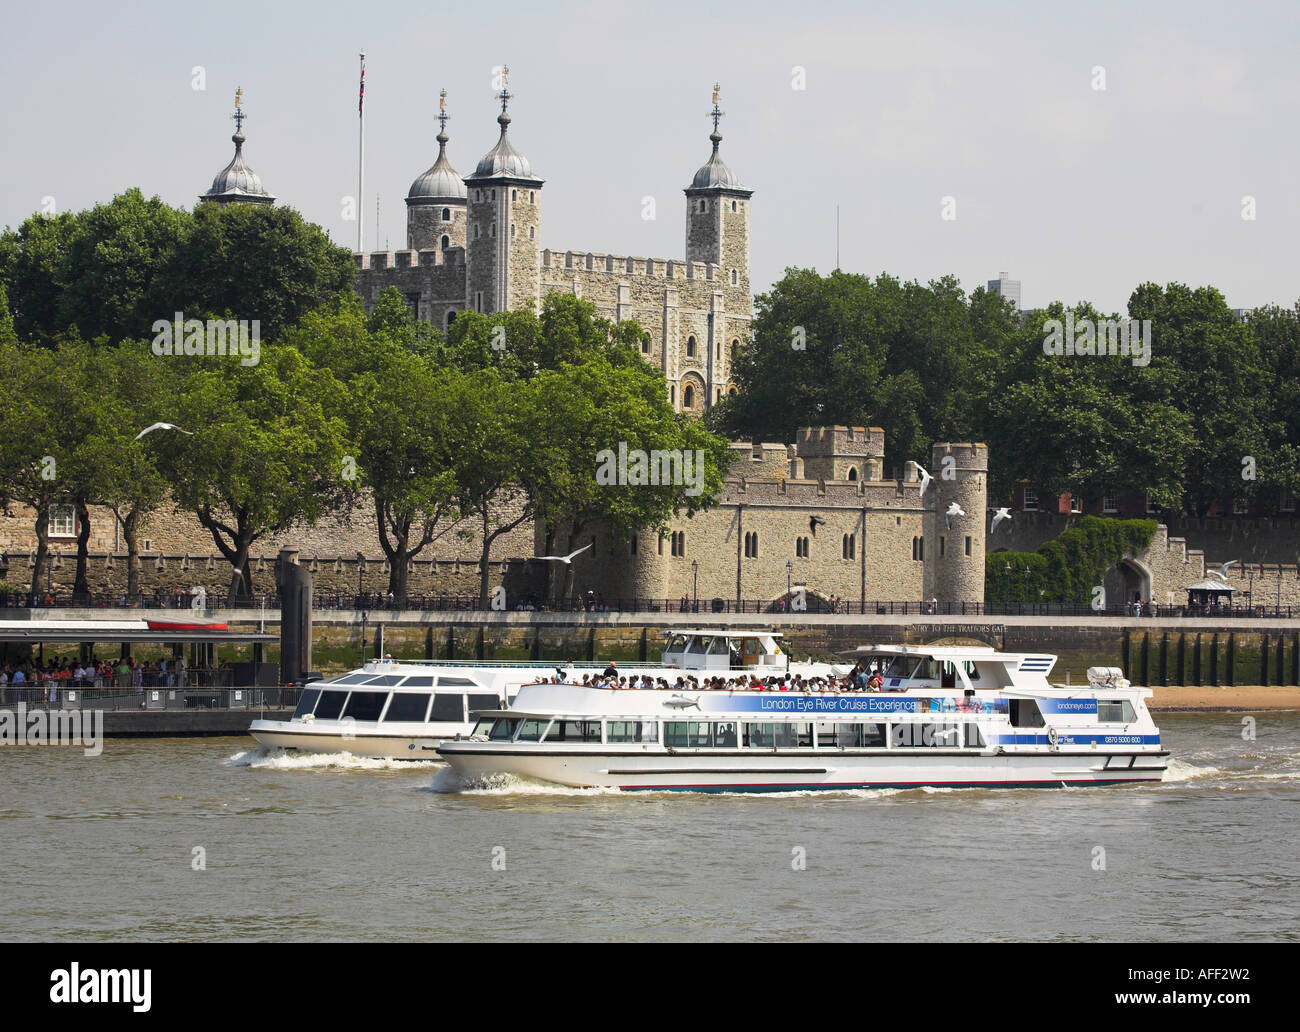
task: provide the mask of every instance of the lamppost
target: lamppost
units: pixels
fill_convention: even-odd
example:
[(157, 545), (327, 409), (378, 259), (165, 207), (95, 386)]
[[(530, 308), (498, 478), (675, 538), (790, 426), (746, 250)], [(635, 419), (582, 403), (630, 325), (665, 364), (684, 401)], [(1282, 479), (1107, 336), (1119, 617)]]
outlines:
[(1004, 611), (1009, 613), (1009, 600), (1011, 567), (1008, 562), (1004, 566), (1005, 580), (1004, 605)]
[(691, 566), (693, 573), (693, 611), (698, 612), (698, 560), (692, 560)]
[(1027, 606), (1028, 600), (1029, 583), (1031, 572), (1027, 565), (1023, 570), (1024, 576), (1024, 602)]
[(1249, 583), (1248, 584), (1248, 608), (1253, 611), (1253, 578), (1254, 574), (1253, 569), (1248, 572)]
[(356, 557), (358, 561), (358, 586), (356, 606), (358, 609), (362, 608), (362, 577), (364, 558), (363, 553), (357, 552)]
[(792, 584), (791, 582), (793, 565), (792, 561), (788, 560), (786, 565), (787, 573), (787, 606), (791, 595)]

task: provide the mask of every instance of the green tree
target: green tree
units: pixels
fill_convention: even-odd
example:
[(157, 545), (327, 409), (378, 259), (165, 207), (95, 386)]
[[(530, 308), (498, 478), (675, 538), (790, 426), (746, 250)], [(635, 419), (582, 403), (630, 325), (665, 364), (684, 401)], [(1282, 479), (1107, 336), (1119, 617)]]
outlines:
[(264, 346), (259, 364), (247, 367), (228, 359), (194, 360), (177, 402), (175, 423), (195, 436), (172, 434), (158, 443), (163, 469), (181, 506), (194, 513), (232, 567), (231, 596), (252, 597), (252, 577), (247, 563), (252, 544), (266, 536), (280, 533), (299, 523), (311, 525), (323, 515), (346, 507), (355, 495), (355, 482), (345, 477), (344, 455), (354, 454), (341, 414), (345, 404), (344, 389), (329, 371), (316, 368), (293, 347)]

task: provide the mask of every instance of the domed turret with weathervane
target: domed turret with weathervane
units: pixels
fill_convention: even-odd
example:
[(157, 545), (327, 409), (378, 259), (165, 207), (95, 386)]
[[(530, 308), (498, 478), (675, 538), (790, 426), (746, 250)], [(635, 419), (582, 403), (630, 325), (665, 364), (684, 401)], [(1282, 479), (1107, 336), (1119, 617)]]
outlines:
[(412, 183), (406, 199), (408, 210), (408, 247), (414, 250), (435, 249), (441, 251), (454, 247), (464, 247), (466, 238), (467, 192), (464, 180), (451, 165), (446, 154), (446, 145), (449, 139), (446, 133), (446, 123), (449, 117), (446, 111), (447, 90), (443, 89), (439, 95), (439, 115), (440, 130), (436, 137), (440, 149), (435, 163)]
[(272, 204), (275, 198), (266, 191), (259, 177), (245, 162), (242, 149), (245, 139), (242, 133), (242, 123), (247, 116), (242, 109), (242, 88), (237, 88), (235, 96), (235, 112), (230, 116), (236, 121), (236, 132), (231, 138), (235, 145), (235, 153), (229, 164), (216, 175), (210, 189), (200, 196), (200, 200), (210, 201), (220, 204), (237, 203)]

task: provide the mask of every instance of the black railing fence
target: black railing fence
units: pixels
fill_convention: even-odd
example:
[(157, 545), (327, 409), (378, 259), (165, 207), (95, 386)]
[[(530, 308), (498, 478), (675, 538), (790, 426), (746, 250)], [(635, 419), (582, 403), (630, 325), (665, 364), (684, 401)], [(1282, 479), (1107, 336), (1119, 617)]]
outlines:
[(267, 688), (190, 686), (186, 687), (89, 688), (67, 684), (56, 687), (11, 687), (0, 689), (0, 705), (11, 708), (23, 703), (29, 708), (128, 710), (284, 709), (296, 706), (302, 691), (302, 687), (275, 687)]
[[(608, 599), (594, 593), (558, 600), (530, 596), (509, 600), (505, 612), (640, 613), (798, 615), (803, 613), (880, 616), (941, 616), (945, 617), (994, 616), (1187, 618), (1202, 617), (1225, 619), (1295, 618), (1300, 615), (1300, 606), (1254, 605), (1170, 605), (1150, 603), (1111, 605), (1100, 610), (1085, 603), (964, 602), (833, 599), (814, 595), (769, 599), (628, 597)], [(0, 609), (42, 608), (141, 609), (174, 609), (196, 614), (227, 609), (255, 609), (278, 615), (281, 600), (275, 595), (258, 595), (251, 598), (208, 594), (198, 598), (186, 593), (156, 593), (133, 596), (107, 593), (76, 594), (64, 592), (35, 594), (0, 592)], [(407, 612), (462, 612), (495, 611), (493, 604), (483, 605), (475, 595), (409, 594), (404, 600), (390, 594), (317, 593), (313, 595), (313, 609), (324, 611)]]

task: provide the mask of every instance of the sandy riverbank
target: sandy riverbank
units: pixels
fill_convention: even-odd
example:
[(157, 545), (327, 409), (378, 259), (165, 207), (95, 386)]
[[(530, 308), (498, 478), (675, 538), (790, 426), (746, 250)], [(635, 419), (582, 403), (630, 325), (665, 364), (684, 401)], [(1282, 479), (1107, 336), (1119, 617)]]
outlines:
[(1240, 686), (1202, 687), (1186, 686), (1182, 687), (1154, 687), (1154, 697), (1149, 704), (1151, 710), (1162, 711), (1191, 710), (1231, 710), (1244, 712), (1258, 710), (1300, 709), (1300, 687), (1274, 686)]

